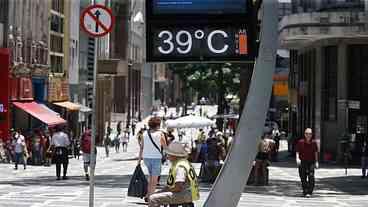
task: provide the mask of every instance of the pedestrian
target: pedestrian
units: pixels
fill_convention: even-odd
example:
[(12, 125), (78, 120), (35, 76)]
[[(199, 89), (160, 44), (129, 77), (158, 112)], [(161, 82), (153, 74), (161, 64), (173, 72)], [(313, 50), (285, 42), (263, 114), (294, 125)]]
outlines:
[[(87, 129), (85, 132), (82, 136), (81, 141), (81, 149), (83, 153), (83, 164), (85, 175), (86, 182), (87, 181), (89, 181), (89, 170), (91, 162), (91, 136), (92, 138), (91, 130)], [(95, 148), (94, 151), (95, 155), (97, 154), (97, 150)], [(96, 160), (97, 159), (94, 159), (94, 163)]]
[(174, 140), (175, 142), (175, 135), (172, 133), (174, 133), (174, 129), (172, 128), (168, 128), (167, 131), (167, 145), (171, 145), (169, 144), (172, 143)]
[(120, 139), (121, 133), (118, 133), (116, 137), (114, 139), (114, 146), (116, 153), (118, 153), (120, 149)]
[(68, 135), (64, 132), (63, 131), (63, 127), (61, 126), (57, 126), (55, 130), (57, 131), (52, 135), (51, 146), (53, 148), (54, 156), (56, 167), (56, 172), (57, 180), (60, 180), (61, 170), (61, 165), (63, 165), (63, 175), (62, 179), (64, 180), (68, 179), (67, 176), (67, 171), (69, 162), (68, 153), (68, 148), (71, 143), (70, 142)]
[(39, 136), (39, 132), (37, 132), (34, 137), (33, 141), (32, 150), (32, 163), (35, 165), (41, 165), (42, 163), (41, 145), (41, 138)]
[(160, 129), (161, 121), (159, 117), (150, 117), (148, 124), (150, 128), (143, 133), (143, 139), (140, 148), (138, 164), (140, 164), (142, 159), (144, 160), (144, 163), (148, 170), (149, 174), (148, 188), (148, 192), (145, 198), (147, 202), (150, 195), (155, 192), (158, 182), (158, 178), (161, 174), (161, 167), (163, 155), (163, 152), (161, 151), (161, 147), (165, 149), (167, 148), (167, 146), (163, 132)]
[(212, 126), (209, 132), (208, 131), (208, 136), (209, 138), (213, 138), (215, 136), (216, 132), (215, 128), (213, 127)]
[(110, 134), (108, 133), (105, 138), (103, 144), (104, 142), (104, 146), (107, 159), (109, 156), (109, 150), (111, 143)]
[(166, 187), (162, 190), (152, 194), (149, 198), (149, 207), (157, 207), (165, 205), (173, 205), (178, 204), (191, 203), (199, 199), (199, 190), (198, 179), (194, 169), (190, 162), (187, 160), (188, 154), (183, 146), (178, 142), (172, 142), (167, 149), (168, 159), (171, 161), (172, 165), (170, 169)]
[(49, 130), (46, 134), (45, 132), (45, 161), (44, 166), (51, 166), (52, 159), (53, 153), (51, 149), (51, 142), (52, 132), (50, 128)]
[(185, 137), (185, 132), (181, 130), (178, 130), (178, 134), (179, 142), (182, 142), (184, 135)]
[(261, 140), (258, 145), (257, 150), (258, 151), (256, 157), (254, 167), (254, 171), (255, 185), (266, 185), (268, 181), (268, 171), (267, 167), (268, 167), (273, 146), (274, 146), (274, 142), (271, 138), (271, 134), (267, 131), (261, 138)]
[(297, 144), (296, 149), (296, 162), (298, 166), (299, 170), (299, 175), (302, 183), (303, 195), (306, 197), (310, 197), (312, 194), (314, 189), (315, 183), (314, 173), (315, 169), (319, 167), (318, 158), (318, 147), (316, 143), (313, 139), (312, 132), (312, 128), (307, 128), (304, 133), (304, 138), (300, 139)]
[(119, 135), (121, 132), (122, 128), (121, 127), (122, 121), (119, 121), (117, 125), (117, 134)]
[(131, 127), (132, 129), (132, 135), (135, 136), (135, 131), (137, 122), (135, 118), (134, 120), (133, 118)]
[(368, 164), (368, 142), (366, 138), (363, 142), (362, 153), (361, 165), (362, 169), (362, 177), (363, 179), (367, 177), (368, 176), (367, 172)]
[(0, 138), (0, 163), (6, 163), (7, 161), (5, 146), (5, 143), (4, 143), (2, 138)]
[(143, 132), (146, 130), (143, 128), (141, 128), (138, 132), (136, 137), (138, 141), (138, 143), (141, 147), (142, 144), (143, 138)]
[(273, 162), (277, 162), (278, 160), (278, 154), (279, 150), (280, 142), (281, 135), (279, 130), (276, 127), (274, 130), (273, 128), (272, 135), (274, 142), (275, 140), (275, 145), (274, 149), (272, 153), (272, 160)]
[(128, 128), (122, 135), (121, 133), (120, 140), (122, 144), (123, 152), (127, 152), (128, 145), (129, 139), (129, 133)]
[(206, 142), (206, 136), (204, 131), (201, 127), (199, 130), (199, 133), (197, 137), (196, 147), (197, 151), (196, 149), (196, 155), (194, 161), (195, 162), (197, 162), (199, 158), (200, 153), (202, 145), (203, 144)]
[(17, 170), (18, 168), (18, 164), (21, 163), (22, 163), (24, 167), (24, 171), (26, 169), (28, 154), (28, 152), (26, 144), (25, 137), (22, 135), (21, 130), (18, 129), (14, 136), (13, 142), (13, 146), (15, 155), (15, 165), (14, 169)]
[(206, 143), (202, 145), (202, 156), (200, 156), (202, 162), (202, 166), (201, 166), (203, 174), (203, 177), (204, 181), (212, 183), (214, 182), (221, 168), (221, 166), (220, 161), (225, 159), (226, 155), (226, 152), (224, 148), (221, 140), (217, 138), (209, 138), (211, 139), (207, 139)]
[(73, 138), (73, 144), (74, 148), (73, 146), (74, 151), (73, 154), (74, 154), (74, 158), (78, 159), (79, 161), (80, 153), (80, 144), (79, 139), (75, 138), (74, 140)]

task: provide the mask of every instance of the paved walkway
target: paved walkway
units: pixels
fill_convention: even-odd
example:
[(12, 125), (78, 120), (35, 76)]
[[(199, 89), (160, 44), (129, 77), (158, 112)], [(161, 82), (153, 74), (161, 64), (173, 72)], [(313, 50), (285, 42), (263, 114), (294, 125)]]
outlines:
[[(316, 171), (316, 189), (313, 198), (301, 198), (300, 184), (295, 164), (292, 160), (284, 160), (270, 166), (270, 185), (265, 187), (247, 186), (242, 195), (239, 206), (260, 207), (274, 206), (279, 207), (325, 206), (338, 207), (364, 207), (368, 205), (368, 179), (360, 179), (360, 169), (349, 169), (349, 175), (345, 176), (344, 170), (338, 167), (321, 165), (321, 169)], [(55, 181), (55, 166), (49, 167), (28, 166), (27, 170), (13, 170), (13, 165), (0, 164), (0, 207), (88, 207), (88, 197), (89, 189), (88, 182), (84, 180), (82, 160), (71, 159), (70, 163), (69, 174), (70, 179), (65, 181)], [(127, 153), (120, 152), (116, 154), (111, 147), (111, 157), (105, 159), (104, 148), (98, 148), (98, 153), (96, 173), (95, 207), (128, 207), (145, 206), (140, 199), (126, 197), (127, 190), (131, 175), (136, 165), (136, 157), (138, 150), (136, 139), (131, 139)], [(210, 189), (209, 185), (201, 184), (201, 199), (196, 206), (201, 206)], [(163, 173), (167, 175), (169, 166), (164, 166)], [(162, 180), (163, 184), (167, 177), (163, 176)]]

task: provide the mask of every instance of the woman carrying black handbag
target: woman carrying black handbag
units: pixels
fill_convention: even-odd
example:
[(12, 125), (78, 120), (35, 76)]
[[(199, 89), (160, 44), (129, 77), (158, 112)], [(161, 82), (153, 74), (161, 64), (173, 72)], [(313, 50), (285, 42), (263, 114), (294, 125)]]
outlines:
[(144, 160), (144, 163), (148, 170), (149, 174), (148, 187), (148, 191), (146, 197), (145, 195), (145, 200), (148, 201), (148, 197), (155, 192), (158, 181), (158, 178), (161, 174), (161, 169), (163, 154), (161, 147), (165, 150), (167, 146), (164, 134), (160, 129), (161, 121), (159, 117), (153, 117), (148, 121), (149, 129), (143, 133), (143, 139), (141, 143), (140, 148), (139, 159), (138, 164), (140, 164), (142, 159)]

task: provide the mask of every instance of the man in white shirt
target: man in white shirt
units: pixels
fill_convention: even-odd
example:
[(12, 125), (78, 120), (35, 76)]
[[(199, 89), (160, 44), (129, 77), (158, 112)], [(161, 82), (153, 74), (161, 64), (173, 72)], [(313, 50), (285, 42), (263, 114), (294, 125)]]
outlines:
[(26, 161), (24, 158), (25, 154), (27, 157), (27, 150), (25, 141), (25, 137), (22, 135), (20, 130), (16, 130), (18, 131), (15, 133), (12, 145), (13, 145), (15, 154), (15, 168), (13, 169), (17, 170), (18, 169), (18, 165), (19, 163), (23, 163), (24, 167), (24, 171), (26, 168)]
[(59, 126), (55, 128), (56, 132), (52, 135), (51, 145), (54, 149), (54, 154), (56, 166), (56, 172), (57, 180), (60, 180), (61, 168), (61, 164), (63, 164), (63, 180), (67, 179), (66, 173), (67, 175), (68, 161), (68, 146), (70, 145), (70, 141), (68, 136), (67, 134), (63, 132), (63, 128), (62, 126)]

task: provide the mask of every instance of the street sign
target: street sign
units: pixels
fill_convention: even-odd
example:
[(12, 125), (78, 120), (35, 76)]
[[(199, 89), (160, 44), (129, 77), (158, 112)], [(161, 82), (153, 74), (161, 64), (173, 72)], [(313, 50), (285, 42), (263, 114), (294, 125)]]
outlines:
[(93, 86), (93, 101), (92, 128), (91, 151), (90, 179), (89, 207), (94, 207), (94, 189), (95, 177), (94, 179), (95, 167), (96, 153), (94, 153), (95, 149), (96, 131), (96, 109), (97, 71), (97, 56), (99, 43), (99, 39), (96, 37), (102, 37), (111, 32), (115, 21), (114, 17), (110, 8), (106, 7), (103, 5), (95, 4), (96, 1), (94, 0), (94, 4), (86, 8), (82, 13), (80, 17), (80, 24), (83, 30), (93, 37), (95, 37), (94, 58)]
[(146, 56), (148, 62), (215, 62), (238, 61), (253, 61), (256, 53), (256, 32), (255, 18), (251, 0), (220, 0), (216, 1), (200, 0), (146, 0), (146, 6), (147, 10), (146, 15), (147, 24), (146, 32), (147, 52)]
[(112, 31), (113, 26), (115, 21), (115, 19), (110, 8), (104, 6), (102, 5), (96, 4), (88, 7), (82, 12), (80, 19), (80, 24), (83, 30), (93, 37), (100, 37), (105, 35)]

